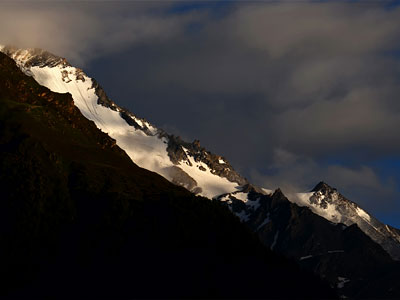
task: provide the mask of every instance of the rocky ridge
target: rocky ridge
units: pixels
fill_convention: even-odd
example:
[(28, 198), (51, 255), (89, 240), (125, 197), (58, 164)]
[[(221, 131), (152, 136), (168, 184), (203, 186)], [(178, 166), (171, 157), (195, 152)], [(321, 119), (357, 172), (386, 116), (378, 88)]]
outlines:
[[(133, 161), (143, 167), (159, 173), (172, 182), (185, 187), (195, 193), (211, 198), (227, 191), (232, 191), (249, 182), (236, 172), (224, 157), (214, 154), (200, 146), (200, 142), (196, 140), (191, 143), (183, 141), (180, 137), (169, 134), (163, 130), (151, 124), (147, 120), (138, 117), (125, 108), (119, 106), (109, 98), (103, 88), (93, 79), (87, 76), (81, 69), (72, 67), (65, 59), (39, 49), (18, 49), (14, 47), (2, 46), (0, 50), (15, 60), (20, 68), (27, 74), (35, 78), (40, 84), (44, 85), (57, 92), (67, 92), (71, 93), (77, 106), (87, 118), (94, 121), (99, 128), (117, 140), (117, 144), (127, 151)], [(149, 147), (157, 151), (156, 157), (162, 157), (162, 161), (154, 163), (147, 161), (152, 159), (147, 154), (148, 149), (143, 149), (141, 157), (136, 157), (137, 148), (131, 152), (126, 149), (136, 143), (134, 139), (139, 140), (139, 144)], [(109, 128), (110, 115), (115, 120), (116, 116), (94, 106), (96, 104), (117, 113), (119, 118), (118, 123), (124, 123), (124, 128)], [(128, 144), (126, 148), (118, 141), (122, 140)], [(225, 186), (221, 189), (216, 186)], [(214, 184), (216, 180), (220, 184)]]

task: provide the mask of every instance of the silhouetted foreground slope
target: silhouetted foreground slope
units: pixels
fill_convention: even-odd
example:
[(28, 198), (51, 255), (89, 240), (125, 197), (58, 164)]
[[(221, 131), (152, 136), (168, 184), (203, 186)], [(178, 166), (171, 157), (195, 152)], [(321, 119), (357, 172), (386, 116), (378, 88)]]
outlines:
[(0, 52), (0, 273), (5, 280), (1, 281), (1, 295), (22, 296), (64, 296), (68, 295), (146, 297), (238, 297), (287, 298), (333, 297), (331, 290), (314, 277), (301, 271), (294, 263), (276, 255), (264, 248), (250, 231), (224, 207), (217, 203), (195, 196), (184, 189), (171, 184), (160, 176), (136, 166), (111, 138), (97, 129), (94, 123), (84, 118), (73, 104), (71, 95), (52, 93), (21, 72), (10, 58)]

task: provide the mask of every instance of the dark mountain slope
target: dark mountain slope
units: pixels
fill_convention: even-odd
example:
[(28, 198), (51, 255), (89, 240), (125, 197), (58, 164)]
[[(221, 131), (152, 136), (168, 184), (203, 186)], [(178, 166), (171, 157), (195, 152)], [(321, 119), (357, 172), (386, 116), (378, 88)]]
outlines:
[(245, 204), (233, 194), (226, 195), (220, 198), (234, 213), (247, 216), (245, 222), (253, 231), (257, 233), (261, 241), (275, 251), (298, 261), (300, 265), (306, 269), (311, 270), (338, 288), (338, 294), (352, 298), (398, 298), (400, 294), (400, 264), (392, 260), (388, 253), (368, 236), (355, 224), (349, 226), (339, 223), (333, 223), (320, 216), (315, 214), (307, 207), (302, 207), (289, 201), (279, 189), (270, 195), (259, 194), (253, 187), (249, 186), (247, 190), (248, 200)]
[(195, 196), (184, 189), (176, 186), (156, 174), (137, 167), (110, 137), (98, 130), (94, 124), (83, 117), (73, 103), (70, 95), (53, 93), (22, 73), (11, 59), (0, 53), (0, 271), (2, 276), (1, 295), (22, 296), (66, 296), (70, 295), (144, 297), (197, 297), (326, 298), (332, 296), (331, 290), (313, 276), (300, 270), (295, 264), (266, 250), (240, 221), (217, 202)]

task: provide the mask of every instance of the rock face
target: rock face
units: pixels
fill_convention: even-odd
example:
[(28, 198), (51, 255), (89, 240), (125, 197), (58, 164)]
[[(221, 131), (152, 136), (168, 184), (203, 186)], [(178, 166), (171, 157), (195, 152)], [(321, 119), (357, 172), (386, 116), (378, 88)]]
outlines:
[(182, 186), (188, 190), (195, 194), (201, 193), (202, 192), (201, 188), (197, 186), (197, 182), (186, 173), (180, 168), (174, 166), (170, 168), (170, 176), (173, 178), (172, 183), (176, 184), (177, 185)]

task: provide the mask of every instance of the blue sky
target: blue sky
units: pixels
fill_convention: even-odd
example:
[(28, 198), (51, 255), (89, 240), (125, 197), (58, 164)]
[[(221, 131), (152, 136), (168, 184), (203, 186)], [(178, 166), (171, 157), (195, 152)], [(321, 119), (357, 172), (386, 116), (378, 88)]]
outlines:
[(114, 101), (161, 127), (188, 140), (199, 139), (206, 148), (224, 156), (251, 181), (268, 188), (281, 187), (284, 192), (309, 190), (321, 180), (335, 187), (347, 197), (390, 224), (400, 228), (400, 142), (397, 129), (400, 125), (400, 9), (397, 1), (225, 1), (221, 2), (203, 1), (123, 1), (119, 2), (103, 1), (33, 1), (3, 3), (0, 12), (0, 43), (9, 43), (24, 47), (41, 47), (67, 58), (98, 80)]

